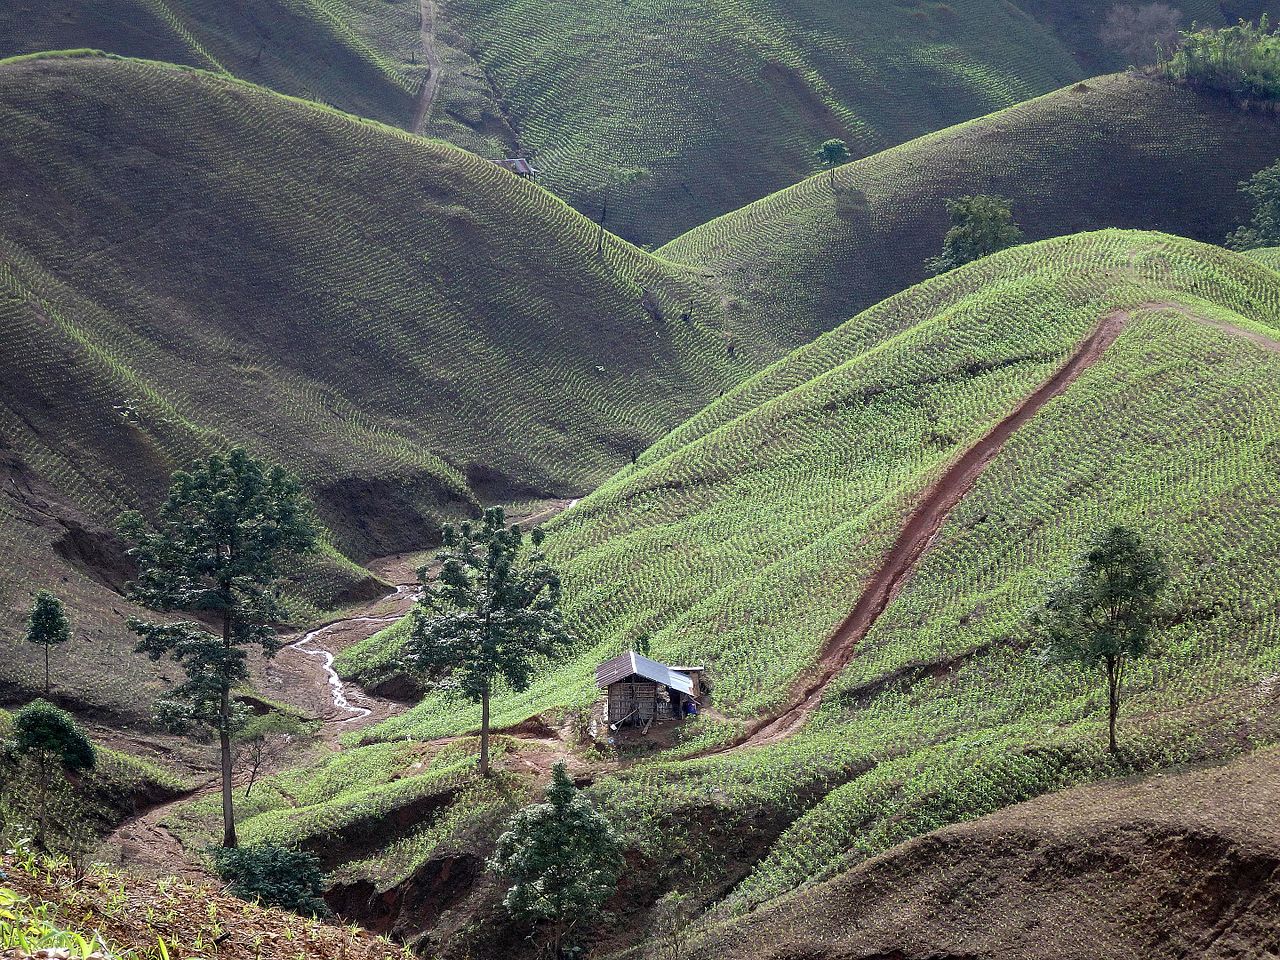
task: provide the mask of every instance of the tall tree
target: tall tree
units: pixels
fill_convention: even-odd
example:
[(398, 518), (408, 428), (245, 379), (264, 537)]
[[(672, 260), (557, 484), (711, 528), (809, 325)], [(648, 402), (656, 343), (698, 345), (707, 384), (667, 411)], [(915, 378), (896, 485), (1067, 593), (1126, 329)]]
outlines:
[(1072, 575), (1050, 590), (1040, 618), (1049, 640), (1048, 655), (1053, 661), (1077, 663), (1104, 676), (1108, 688), (1109, 748), (1113, 756), (1118, 750), (1116, 728), (1126, 670), (1133, 660), (1150, 654), (1149, 634), (1158, 612), (1159, 599), (1169, 580), (1165, 564), (1158, 550), (1146, 545), (1138, 533), (1123, 526), (1111, 526), (1095, 536), (1081, 556)]
[(47, 697), (51, 690), (50, 671), (50, 648), (54, 645), (64, 643), (70, 639), (70, 626), (62, 603), (54, 594), (42, 589), (37, 594), (27, 624), (26, 639), (30, 642), (40, 644), (44, 647), (44, 691)]
[(1013, 218), (1011, 201), (997, 196), (971, 195), (948, 200), (946, 206), (952, 225), (944, 237), (942, 255), (927, 262), (926, 267), (935, 274), (941, 274), (1022, 242), (1023, 234)]
[(561, 762), (555, 766), (545, 802), (525, 809), (515, 816), (499, 841), (489, 868), (511, 882), (503, 903), (515, 919), (548, 924), (548, 952), (554, 960), (559, 959), (577, 927), (595, 916), (616, 890), (623, 866), (620, 840), (606, 818), (578, 792)]
[(134, 511), (121, 516), (120, 527), (133, 544), (129, 552), (140, 568), (138, 579), (130, 585), (130, 597), (159, 612), (197, 612), (215, 620), (220, 628), (216, 635), (194, 621), (153, 623), (131, 617), (129, 625), (140, 637), (138, 649), (156, 661), (167, 654), (183, 667), (187, 679), (156, 704), (157, 719), (180, 733), (195, 727), (213, 728), (220, 740), (225, 847), (236, 847), (232, 786), (233, 690), (248, 679), (245, 648), (256, 643), (270, 657), (280, 645), (272, 625), (285, 618), (275, 587), (283, 560), (314, 550), (318, 529), (311, 508), (297, 481), (279, 467), (270, 466), (237, 448), (227, 455), (212, 455), (189, 471), (177, 471), (152, 528)]
[(834, 188), (835, 180), (834, 173), (836, 167), (848, 161), (851, 155), (844, 140), (836, 138), (832, 138), (823, 142), (818, 149), (815, 154), (822, 163), (828, 168), (830, 183)]
[(496, 684), (504, 682), (517, 692), (528, 688), (536, 661), (569, 641), (558, 608), (561, 591), (559, 577), (542, 552), (543, 532), (536, 528), (527, 538), (518, 525), (508, 525), (501, 507), (488, 508), (479, 522), (444, 527), (439, 573), (434, 580), (426, 581), (426, 566), (418, 572), (425, 586), (413, 613), (411, 635), (406, 647), (406, 663), (417, 672), (448, 675), (447, 683), (472, 702), (481, 704), (481, 749), (479, 767), (484, 777), (490, 773), (489, 746), (490, 699)]
[(44, 700), (35, 700), (14, 713), (12, 739), (9, 749), (16, 757), (34, 757), (37, 769), (37, 823), (36, 844), (41, 849), (47, 851), (48, 797), (52, 764), (64, 772), (80, 771), (94, 768), (97, 756), (92, 744), (67, 712)]
[(1241, 192), (1248, 196), (1252, 202), (1253, 212), (1249, 223), (1240, 227), (1227, 238), (1227, 245), (1233, 249), (1244, 250), (1280, 245), (1280, 160), (1240, 184)]

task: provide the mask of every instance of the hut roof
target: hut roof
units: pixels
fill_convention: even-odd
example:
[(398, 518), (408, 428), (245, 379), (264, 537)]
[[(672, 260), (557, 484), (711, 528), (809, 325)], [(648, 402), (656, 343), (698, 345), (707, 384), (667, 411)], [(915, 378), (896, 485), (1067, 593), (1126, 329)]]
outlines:
[(635, 652), (629, 651), (598, 666), (596, 670), (597, 687), (605, 688), (634, 675), (639, 676), (690, 696), (693, 692), (693, 685), (689, 677), (674, 670), (670, 667)]

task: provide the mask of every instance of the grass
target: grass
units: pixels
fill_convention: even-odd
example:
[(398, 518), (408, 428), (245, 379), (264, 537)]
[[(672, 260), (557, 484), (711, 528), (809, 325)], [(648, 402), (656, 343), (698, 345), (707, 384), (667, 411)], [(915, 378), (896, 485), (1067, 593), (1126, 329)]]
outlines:
[[(0, 162), (9, 174), (0, 193), (0, 341), (7, 400), (2, 411), (6, 497), (0, 498), (0, 543), (8, 558), (1, 602), (5, 685), (31, 689), (36, 655), (16, 643), (34, 586), (49, 583), (65, 595), (81, 631), (60, 657), (60, 688), (105, 711), (135, 710), (158, 689), (156, 671), (127, 653), (117, 587), (129, 571), (103, 527), (125, 506), (153, 507), (169, 472), (208, 449), (238, 442), (300, 474), (331, 532), (331, 548), (302, 579), (299, 616), (341, 604), (371, 581), (348, 560), (431, 545), (443, 520), (494, 502), (583, 493), (765, 358), (728, 355), (717, 294), (701, 279), (609, 236), (597, 253), (597, 229), (552, 195), (460, 150), (216, 75), (137, 61), (77, 55), (0, 64), (0, 116), (7, 131)], [(123, 667), (104, 676), (108, 649)], [(79, 533), (51, 517), (71, 517)]]
[(324, 102), (403, 127), (410, 121), (424, 72), (418, 33), (419, 10), (417, 0), (270, 0), (249, 7), (230, 5), (214, 0), (111, 0), (90, 5), (81, 3), (10, 5), (0, 12), (0, 57), (85, 46), (127, 56), (187, 65), (249, 79), (288, 94)]
[(925, 259), (939, 255), (948, 223), (945, 200), (965, 194), (986, 193), (1011, 198), (1015, 217), (1031, 241), (1101, 227), (1156, 229), (1216, 244), (1249, 215), (1248, 202), (1237, 193), (1238, 183), (1276, 160), (1277, 120), (1165, 82), (1125, 74), (1099, 78), (921, 138), (837, 169), (835, 184), (820, 174), (696, 228), (657, 250), (660, 256), (713, 272), (726, 287), (726, 297), (744, 313), (772, 317), (774, 340), (786, 349), (798, 347), (858, 312), (925, 278)]
[(221, 891), (172, 878), (145, 880), (115, 873), (99, 865), (80, 880), (65, 863), (16, 851), (0, 859), (0, 949), (11, 947), (27, 950), (68, 948), (72, 957), (86, 956), (95, 948), (110, 960), (167, 960), (171, 958), (215, 956), (231, 960), (293, 960), (317, 956), (341, 956), (361, 960), (389, 960), (408, 956), (404, 949), (356, 928), (329, 925), (241, 901)]
[[(547, 667), (528, 693), (498, 698), (494, 723), (586, 707), (596, 699), (591, 670), (644, 630), (659, 660), (710, 663), (715, 708), (725, 716), (667, 755), (596, 782), (593, 791), (637, 849), (651, 849), (705, 818), (732, 825), (780, 822), (753, 870), (723, 901), (722, 911), (745, 909), (930, 830), (1074, 783), (1234, 755), (1277, 738), (1280, 716), (1267, 685), (1280, 666), (1273, 630), (1280, 598), (1275, 546), (1280, 519), (1272, 494), (1280, 447), (1276, 353), (1213, 325), (1218, 321), (1280, 338), (1280, 282), (1252, 259), (1186, 240), (1150, 233), (1104, 230), (1007, 251), (893, 297), (742, 384), (656, 445), (549, 527), (548, 542), (562, 569), (569, 617), (582, 638), (574, 656)], [(682, 760), (732, 735), (738, 725), (778, 704), (849, 609), (918, 491), (1060, 365), (1104, 313), (1159, 301), (1179, 308), (1142, 308), (1103, 358), (1013, 437), (946, 522), (912, 578), (876, 623), (801, 732), (776, 746)], [(1079, 672), (1044, 668), (1029, 615), (1093, 530), (1111, 521), (1135, 524), (1165, 549), (1176, 577), (1170, 615), (1159, 631), (1161, 657), (1134, 672), (1122, 718), (1123, 760), (1106, 755), (1102, 686)], [(432, 695), (420, 707), (373, 728), (366, 741), (424, 740), (476, 725), (474, 708)]]
[[(594, 219), (607, 202), (612, 229), (635, 242), (657, 244), (794, 182), (815, 169), (813, 149), (828, 136), (844, 138), (862, 157), (957, 122), (977, 117), (1126, 63), (1096, 39), (1102, 11), (1094, 1), (974, 0), (882, 2), (878, 0), (699, 0), (605, 0), (587, 5), (576, 0), (451, 0), (427, 4), (440, 84), (426, 130), (486, 156), (534, 153), (547, 186)], [(426, 74), (418, 0), (263, 0), (246, 9), (214, 0), (105, 0), (99, 3), (30, 4), (0, 12), (0, 56), (79, 47), (215, 70), (407, 128)], [(1186, 0), (1178, 5), (1188, 21), (1220, 25), (1225, 17), (1213, 0)]]

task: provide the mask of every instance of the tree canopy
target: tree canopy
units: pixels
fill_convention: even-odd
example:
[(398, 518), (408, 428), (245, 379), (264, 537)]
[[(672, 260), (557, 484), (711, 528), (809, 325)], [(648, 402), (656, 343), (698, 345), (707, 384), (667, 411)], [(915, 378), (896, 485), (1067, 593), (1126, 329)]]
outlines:
[(1040, 619), (1048, 640), (1047, 656), (1054, 662), (1073, 662), (1103, 674), (1108, 684), (1109, 724), (1109, 747), (1113, 754), (1117, 752), (1116, 725), (1125, 672), (1132, 660), (1150, 653), (1150, 632), (1158, 611), (1158, 601), (1167, 584), (1169, 575), (1159, 551), (1146, 545), (1139, 534), (1125, 526), (1112, 526), (1097, 534), (1080, 557), (1072, 574), (1050, 590)]
[(1240, 227), (1226, 239), (1227, 246), (1237, 250), (1246, 250), (1280, 245), (1280, 160), (1240, 184), (1241, 191), (1253, 201), (1253, 212), (1249, 223)]
[(439, 575), (429, 580), (425, 566), (419, 573), (425, 586), (414, 611), (410, 638), (406, 646), (406, 662), (415, 671), (445, 676), (445, 683), (482, 709), (480, 772), (489, 773), (488, 729), (490, 696), (500, 681), (518, 692), (527, 688), (538, 660), (569, 641), (558, 607), (561, 592), (559, 578), (542, 551), (543, 533), (536, 528), (527, 538), (518, 525), (508, 525), (501, 507), (487, 508), (478, 525), (470, 522), (444, 528)]
[(944, 237), (942, 254), (928, 262), (927, 267), (933, 273), (944, 273), (1004, 249), (1019, 245), (1023, 240), (1023, 233), (1014, 220), (1011, 201), (997, 196), (971, 195), (947, 200), (947, 209), (952, 225)]
[(552, 956), (557, 958), (577, 927), (597, 914), (615, 891), (623, 866), (620, 840), (606, 818), (576, 789), (562, 762), (555, 766), (545, 802), (527, 808), (516, 815), (500, 839), (489, 868), (511, 882), (503, 903), (514, 918), (548, 925), (548, 943)]
[(65, 772), (79, 772), (91, 769), (96, 765), (96, 751), (91, 742), (68, 712), (40, 698), (28, 704), (13, 714), (11, 738), (4, 751), (17, 759), (33, 758), (36, 766), (36, 844), (42, 849), (46, 848), (49, 822), (48, 799), (50, 787), (51, 763)]
[(44, 689), (46, 696), (50, 691), (50, 647), (69, 641), (71, 635), (70, 626), (61, 600), (48, 591), (42, 589), (37, 594), (27, 622), (26, 641), (39, 644), (44, 646)]
[(222, 752), (225, 846), (236, 846), (231, 796), (231, 739), (235, 718), (230, 692), (248, 680), (245, 647), (256, 644), (272, 656), (280, 646), (273, 625), (286, 617), (275, 588), (284, 559), (313, 551), (318, 533), (312, 510), (297, 481), (279, 467), (270, 466), (237, 448), (225, 456), (214, 454), (187, 471), (175, 472), (167, 497), (152, 528), (136, 511), (124, 514), (119, 522), (122, 532), (134, 543), (128, 553), (138, 564), (139, 576), (130, 586), (130, 597), (157, 611), (204, 613), (221, 622), (219, 635), (195, 621), (153, 623), (132, 617), (128, 624), (140, 637), (138, 649), (155, 660), (167, 655), (181, 665), (187, 678), (156, 704), (157, 719), (178, 732), (207, 727), (218, 733)]

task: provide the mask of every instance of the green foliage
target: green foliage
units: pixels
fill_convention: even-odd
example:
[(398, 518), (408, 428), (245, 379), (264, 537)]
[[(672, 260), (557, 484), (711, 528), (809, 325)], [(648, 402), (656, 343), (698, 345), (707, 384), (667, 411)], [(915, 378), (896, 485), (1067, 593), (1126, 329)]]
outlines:
[(270, 657), (279, 647), (274, 625), (284, 619), (276, 588), (282, 562), (314, 550), (318, 532), (312, 510), (297, 481), (278, 466), (269, 466), (237, 448), (226, 456), (212, 455), (189, 471), (177, 471), (152, 530), (139, 513), (129, 512), (120, 517), (120, 530), (133, 544), (128, 553), (139, 566), (139, 578), (130, 585), (130, 597), (155, 610), (204, 613), (221, 622), (221, 636), (212, 634), (196, 621), (154, 623), (131, 617), (129, 627), (141, 637), (138, 648), (154, 660), (169, 655), (183, 668), (187, 679), (156, 704), (156, 717), (172, 729), (213, 728), (221, 739), (225, 846), (236, 846), (231, 794), (232, 765), (230, 739), (236, 719), (229, 694), (248, 679), (245, 647), (256, 644)]
[(49, 694), (50, 686), (49, 651), (51, 646), (67, 642), (70, 638), (70, 627), (61, 600), (46, 590), (41, 589), (37, 594), (27, 622), (26, 641), (44, 646), (45, 694)]
[[(1237, 184), (1277, 158), (1274, 122), (1270, 117), (1168, 82), (1129, 73), (1094, 79), (852, 162), (836, 170), (835, 203), (828, 176), (819, 174), (701, 226), (658, 249), (658, 255), (718, 276), (734, 309), (730, 316), (740, 341), (752, 335), (789, 352), (926, 278), (926, 259), (939, 255), (939, 216), (947, 199), (978, 192), (1012, 199), (1020, 225), (1030, 237), (1049, 237), (1117, 225), (1137, 225), (1216, 244), (1247, 215)], [(1158, 199), (1150, 191), (1153, 182), (1163, 185)]]
[(97, 756), (92, 744), (69, 713), (43, 700), (36, 700), (15, 712), (12, 719), (12, 749), (19, 756), (44, 755), (67, 771), (77, 772), (93, 769)]
[(1149, 633), (1158, 612), (1158, 601), (1167, 584), (1168, 576), (1161, 554), (1145, 545), (1139, 534), (1123, 526), (1113, 526), (1096, 534), (1071, 576), (1050, 590), (1041, 619), (1048, 641), (1047, 655), (1055, 661), (1076, 663), (1094, 671), (1101, 671), (1108, 684), (1109, 722), (1109, 745), (1113, 755), (1117, 750), (1115, 729), (1125, 674), (1133, 660), (1149, 655)]
[(60, 820), (62, 828), (70, 835), (78, 820), (75, 810), (67, 810), (62, 817), (55, 816), (57, 804), (49, 802), (57, 787), (52, 781), (55, 767), (63, 773), (77, 773), (93, 769), (97, 759), (94, 747), (69, 713), (43, 700), (35, 700), (13, 714), (11, 723), (12, 739), (4, 746), (4, 752), (19, 760), (26, 758), (34, 761), (36, 837), (36, 846), (42, 850), (50, 849), (49, 834), (52, 820)]
[(1241, 226), (1227, 238), (1227, 246), (1237, 250), (1249, 250), (1280, 245), (1280, 160), (1268, 167), (1259, 171), (1240, 185), (1241, 191), (1251, 199), (1253, 206), (1252, 216), (1249, 223)]
[(852, 158), (846, 143), (843, 139), (833, 138), (822, 143), (816, 152), (817, 157), (829, 170), (831, 174), (831, 181), (834, 185), (834, 170), (839, 165), (847, 162)]
[(1241, 21), (1236, 25), (1219, 29), (1193, 29), (1183, 33), (1181, 47), (1162, 67), (1165, 74), (1175, 80), (1245, 99), (1273, 101), (1280, 97), (1280, 31), (1273, 30), (1267, 14), (1255, 22)]
[(503, 903), (514, 918), (545, 925), (550, 955), (557, 960), (579, 926), (591, 920), (614, 893), (624, 865), (620, 842), (609, 822), (576, 790), (562, 762), (555, 766), (545, 802), (523, 810), (513, 818), (506, 833), (502, 835), (488, 867), (511, 884)]
[(139, 578), (130, 585), (130, 598), (154, 610), (205, 613), (222, 623), (221, 636), (212, 634), (196, 621), (152, 623), (133, 618), (129, 625), (140, 637), (139, 650), (155, 660), (168, 654), (184, 668), (188, 679), (157, 705), (157, 711), (172, 729), (185, 730), (199, 724), (229, 735), (232, 727), (228, 698), (230, 691), (248, 680), (244, 647), (257, 644), (270, 656), (279, 646), (273, 626), (285, 618), (275, 588), (283, 561), (313, 550), (318, 530), (298, 483), (281, 468), (267, 465), (238, 448), (226, 456), (212, 455), (189, 471), (176, 472), (152, 530), (137, 511), (125, 513), (120, 520), (121, 533), (133, 543), (129, 553), (139, 567)]
[(411, 668), (424, 672), (447, 672), (449, 685), (470, 701), (482, 705), (480, 771), (488, 776), (489, 700), (499, 682), (518, 692), (527, 689), (535, 667), (569, 639), (559, 612), (560, 580), (541, 549), (543, 530), (534, 529), (527, 543), (519, 525), (507, 525), (502, 507), (487, 508), (478, 526), (470, 522), (444, 528), (439, 574), (425, 585), (413, 613), (412, 631), (404, 653)]
[(230, 889), (236, 896), (268, 906), (278, 907), (304, 915), (324, 916), (329, 912), (323, 896), (326, 881), (317, 856), (309, 852), (266, 843), (254, 843), (241, 848), (214, 850), (213, 855), (218, 874), (230, 884)]
[(1000, 197), (981, 195), (971, 195), (948, 200), (946, 206), (952, 225), (944, 238), (942, 255), (928, 262), (927, 268), (931, 273), (940, 274), (1022, 243), (1023, 233), (1014, 220), (1011, 201)]

